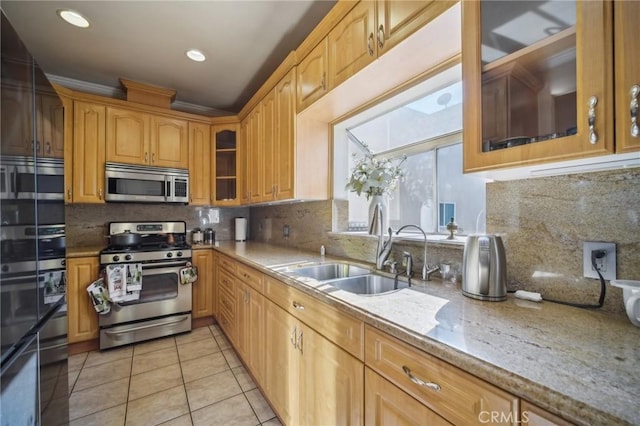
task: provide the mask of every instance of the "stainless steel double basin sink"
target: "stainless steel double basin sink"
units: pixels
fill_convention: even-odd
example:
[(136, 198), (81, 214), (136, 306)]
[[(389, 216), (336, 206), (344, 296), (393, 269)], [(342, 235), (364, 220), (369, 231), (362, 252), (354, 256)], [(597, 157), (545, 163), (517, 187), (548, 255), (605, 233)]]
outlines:
[(365, 295), (374, 295), (381, 294), (409, 287), (407, 282), (395, 278), (391, 278), (375, 273), (369, 269), (347, 263), (327, 263), (308, 266), (292, 266), (276, 269), (280, 272), (293, 277), (304, 277), (313, 279), (341, 290), (356, 294)]

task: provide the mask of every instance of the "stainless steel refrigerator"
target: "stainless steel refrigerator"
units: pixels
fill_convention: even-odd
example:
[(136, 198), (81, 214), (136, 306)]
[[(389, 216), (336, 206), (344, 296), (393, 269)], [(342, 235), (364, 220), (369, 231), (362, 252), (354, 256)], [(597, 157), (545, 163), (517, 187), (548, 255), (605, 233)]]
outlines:
[(64, 202), (64, 158), (56, 158), (50, 147), (63, 136), (64, 109), (57, 95), (2, 11), (1, 23), (0, 124), (0, 341), (0, 425), (64, 425), (69, 424), (67, 356), (67, 331)]

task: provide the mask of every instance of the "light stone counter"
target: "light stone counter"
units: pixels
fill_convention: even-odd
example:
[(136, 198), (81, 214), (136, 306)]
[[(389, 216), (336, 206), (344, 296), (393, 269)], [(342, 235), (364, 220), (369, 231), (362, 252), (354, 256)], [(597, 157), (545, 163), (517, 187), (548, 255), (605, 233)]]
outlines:
[(464, 297), (458, 286), (437, 281), (426, 283), (417, 282), (412, 288), (376, 296), (361, 296), (331, 288), (312, 280), (296, 280), (266, 267), (298, 262), (343, 260), (328, 257), (324, 259), (317, 254), (258, 243), (222, 242), (216, 249), (287, 283), (349, 313), (355, 317), (524, 399), (577, 424), (601, 425), (624, 424), (640, 425), (640, 330), (629, 322), (615, 319), (595, 310), (573, 308), (548, 302), (538, 303), (515, 299), (511, 294), (505, 302), (484, 302)]
[(66, 257), (69, 258), (90, 257), (99, 256), (100, 251), (105, 248), (103, 246), (87, 246), (83, 247), (74, 247), (66, 249)]

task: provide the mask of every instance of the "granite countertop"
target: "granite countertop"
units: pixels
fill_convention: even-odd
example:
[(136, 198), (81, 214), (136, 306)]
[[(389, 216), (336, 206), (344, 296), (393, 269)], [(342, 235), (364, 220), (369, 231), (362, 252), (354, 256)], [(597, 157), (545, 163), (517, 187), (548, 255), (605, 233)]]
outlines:
[(272, 270), (269, 266), (311, 261), (316, 262), (342, 260), (308, 252), (260, 243), (221, 242), (215, 249), (263, 271), (350, 314), (507, 391), (577, 424), (640, 424), (640, 329), (629, 322), (610, 317), (598, 311), (570, 307), (548, 302), (538, 303), (515, 299), (511, 294), (505, 302), (484, 302), (462, 296), (459, 285), (437, 281), (425, 282), (415, 281), (412, 288), (376, 296), (362, 296), (331, 288), (311, 279), (294, 279)]

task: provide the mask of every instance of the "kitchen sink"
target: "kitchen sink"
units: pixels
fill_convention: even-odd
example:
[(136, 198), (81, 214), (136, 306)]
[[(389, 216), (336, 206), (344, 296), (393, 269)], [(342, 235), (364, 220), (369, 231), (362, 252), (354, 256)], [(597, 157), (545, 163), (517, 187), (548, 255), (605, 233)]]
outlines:
[(333, 280), (339, 278), (352, 277), (369, 274), (372, 272), (368, 269), (345, 263), (327, 263), (310, 266), (305, 266), (294, 268), (286, 268), (279, 271), (292, 276), (311, 278), (320, 281)]
[(357, 294), (370, 295), (381, 294), (409, 287), (408, 283), (404, 281), (380, 275), (371, 274), (367, 275), (355, 276), (326, 281), (325, 283), (333, 287), (349, 292)]

